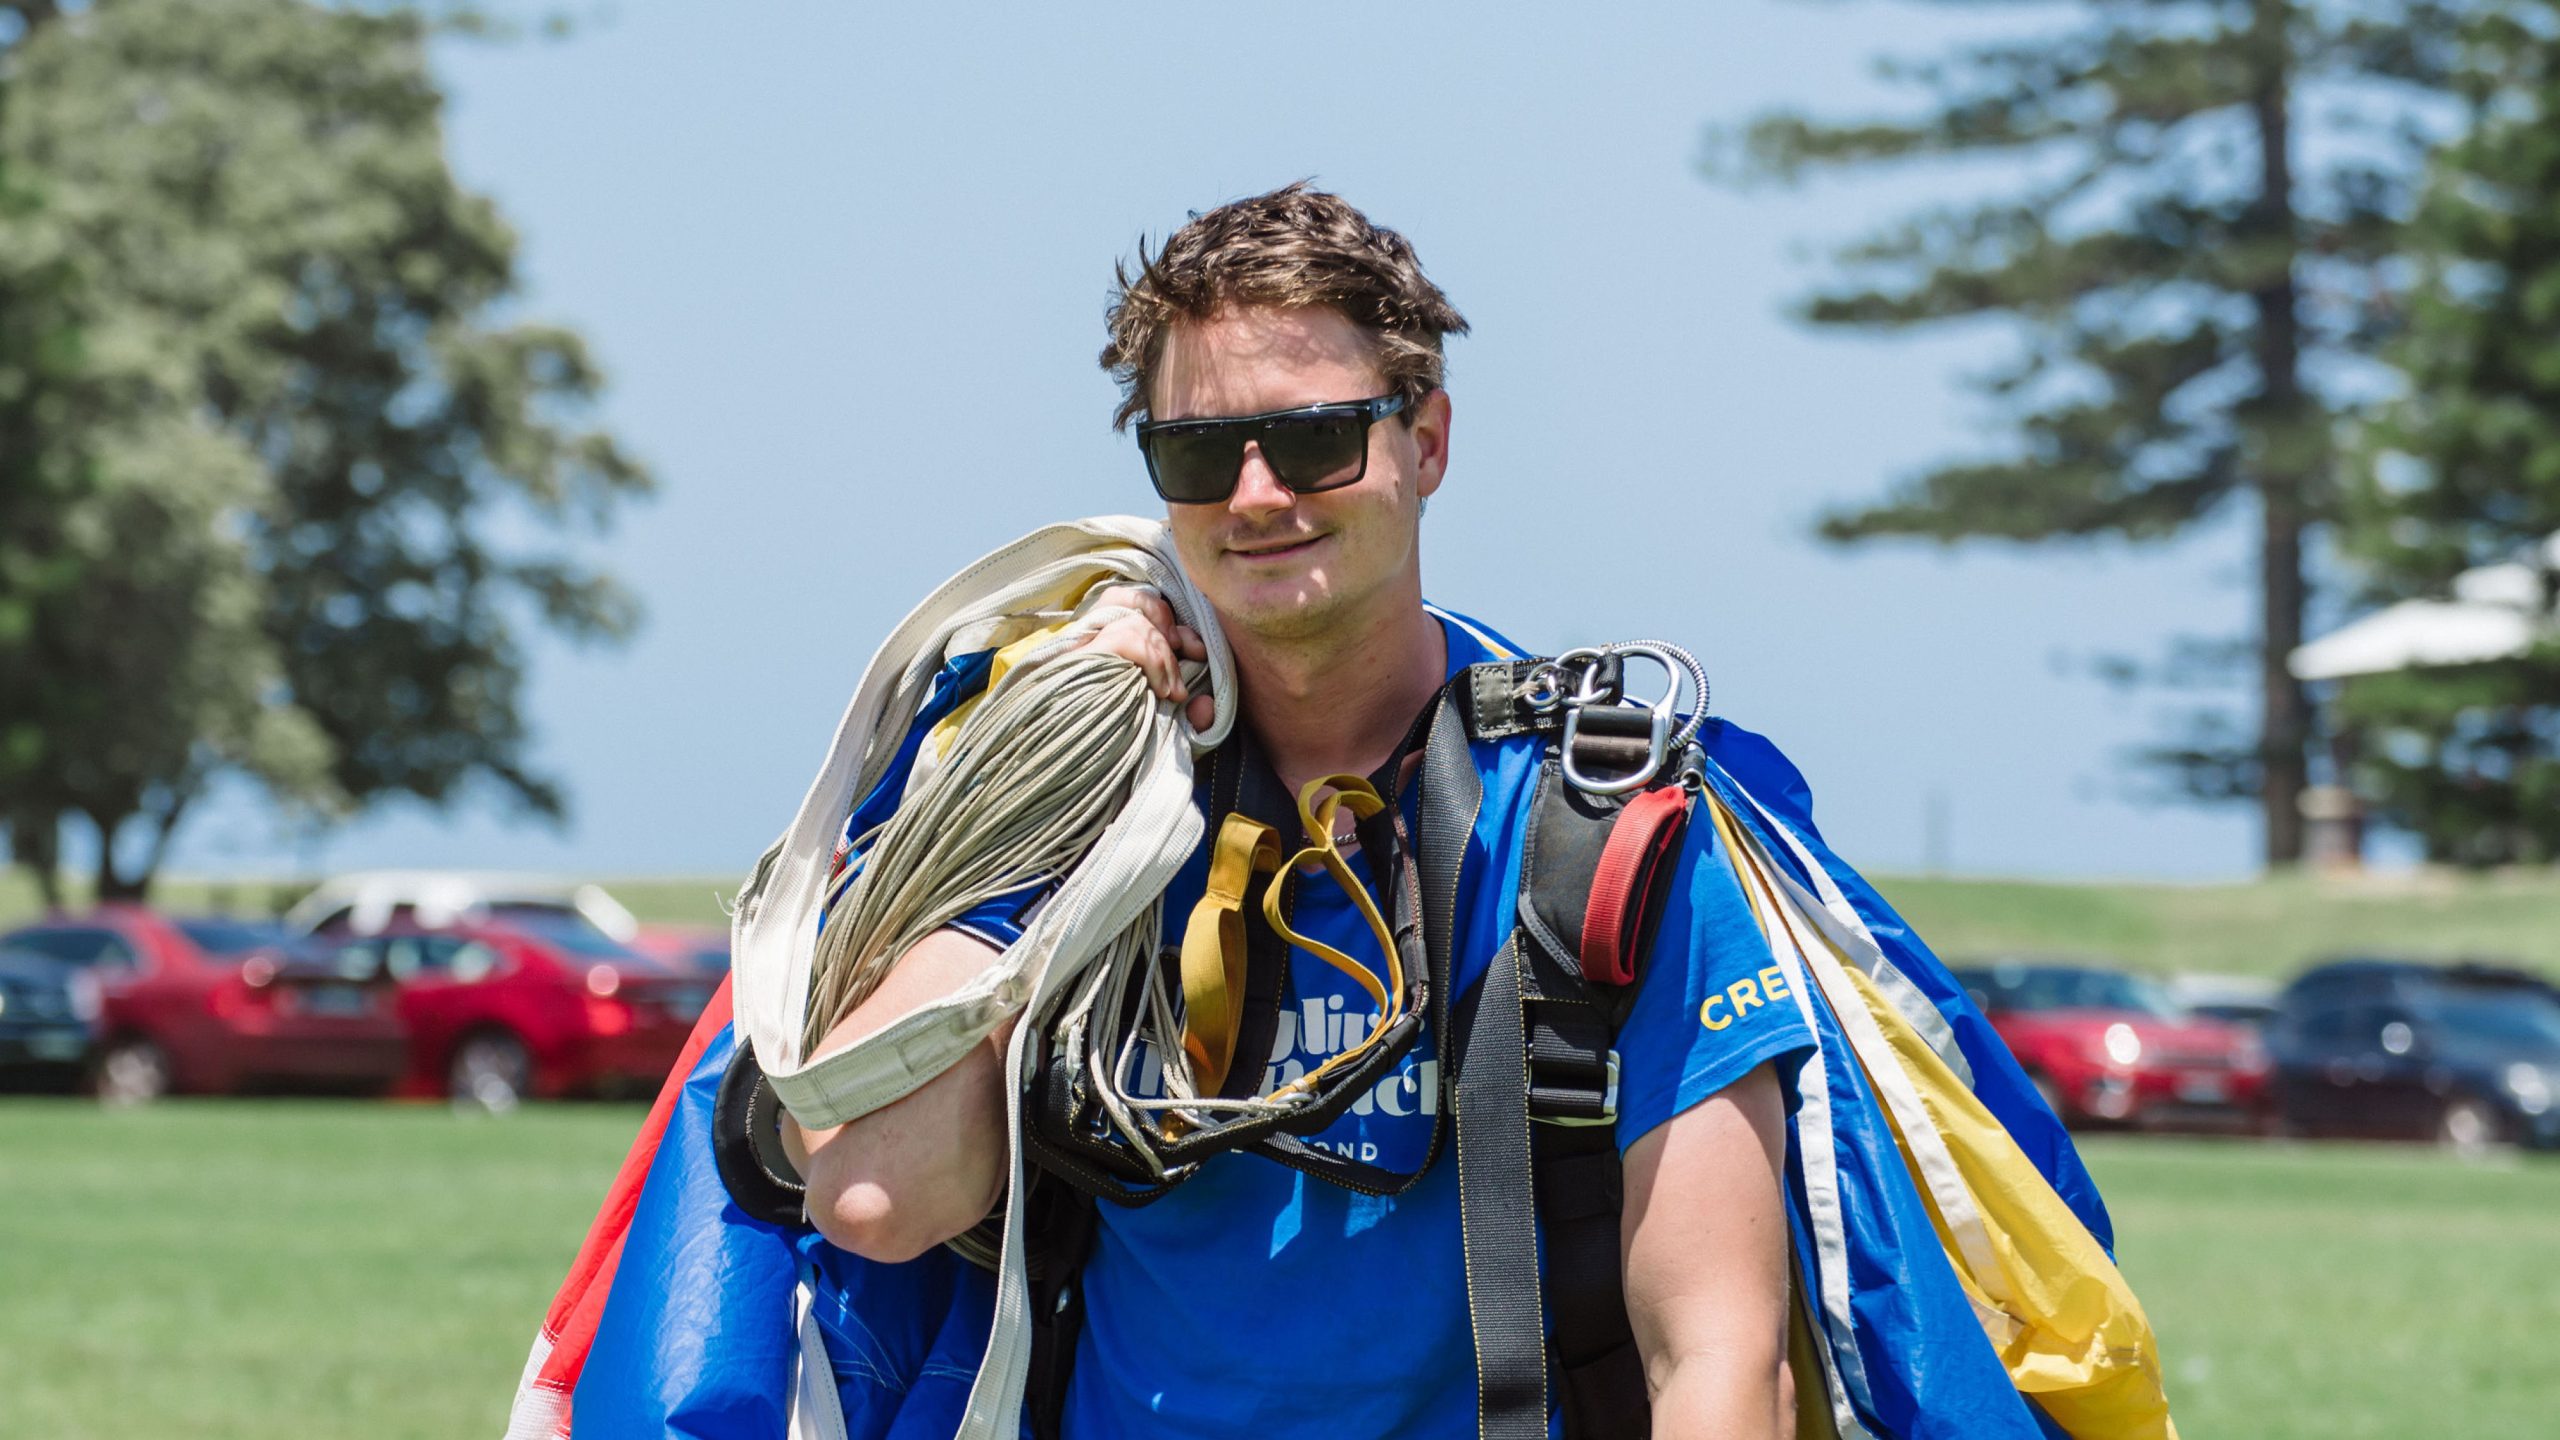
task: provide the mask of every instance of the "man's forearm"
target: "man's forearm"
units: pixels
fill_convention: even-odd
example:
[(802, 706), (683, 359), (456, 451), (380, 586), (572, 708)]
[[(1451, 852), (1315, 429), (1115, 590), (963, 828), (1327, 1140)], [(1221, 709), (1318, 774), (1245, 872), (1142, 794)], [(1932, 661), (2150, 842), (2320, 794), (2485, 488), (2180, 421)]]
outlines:
[[(1007, 1151), (1004, 1133), (1003, 1054), (1013, 1026), (1008, 1022), (954, 1066), (894, 1104), (836, 1127), (805, 1131), (786, 1115), (782, 1123), (784, 1143), (805, 1177), (810, 1220), (831, 1243), (869, 1259), (892, 1263), (913, 1258), (970, 1228), (1002, 1198)], [(985, 943), (956, 931), (943, 931), (910, 949), (877, 990), (831, 1031), (824, 1044), (831, 1049), (878, 1030), (919, 1006), (949, 994), (982, 970), (993, 952)]]

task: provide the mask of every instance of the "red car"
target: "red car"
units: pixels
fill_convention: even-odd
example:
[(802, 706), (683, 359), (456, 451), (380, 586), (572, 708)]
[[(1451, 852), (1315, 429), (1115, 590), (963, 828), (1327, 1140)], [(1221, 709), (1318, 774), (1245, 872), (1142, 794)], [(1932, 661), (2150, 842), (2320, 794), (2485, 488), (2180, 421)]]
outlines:
[(410, 1068), (400, 1088), (410, 1094), (445, 1095), (503, 1110), (522, 1098), (584, 1093), (652, 1090), (664, 1079), (717, 980), (683, 973), (623, 946), (573, 910), (514, 904), (481, 908), (448, 924), (428, 927), (397, 913), (379, 934), (325, 928), (314, 940), (334, 947), (341, 973), (385, 976), (396, 986), (398, 1014), (409, 1035)]
[(274, 1085), (378, 1090), (395, 1081), (406, 1064), (402, 1030), (387, 992), (289, 955), (275, 926), (216, 917), (169, 917), (140, 906), (116, 905), (76, 918), (57, 917), (9, 932), (0, 942), (80, 966), (97, 981), (101, 1009), (92, 1079), (102, 1099), (139, 1102), (175, 1092), (223, 1093)]
[(2119, 971), (2061, 964), (2002, 963), (1953, 971), (2052, 1107), (2069, 1124), (2264, 1130), (2272, 1120), (2268, 1056), (2257, 1034), (2246, 1027), (2187, 1015), (2151, 982)]

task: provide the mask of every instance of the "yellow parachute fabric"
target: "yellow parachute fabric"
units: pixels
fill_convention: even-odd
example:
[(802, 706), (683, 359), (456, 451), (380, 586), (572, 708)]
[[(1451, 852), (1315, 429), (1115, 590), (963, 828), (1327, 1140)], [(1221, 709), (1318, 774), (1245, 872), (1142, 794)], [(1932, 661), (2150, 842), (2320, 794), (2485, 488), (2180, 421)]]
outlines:
[[(2116, 1266), (1986, 1107), (1870, 976), (1848, 958), (1777, 874), (1778, 868), (1712, 790), (1703, 797), (1772, 953), (1796, 950), (1816, 983), (1813, 1000), (1830, 1005), (1874, 1089), (1956, 1274), (2013, 1382), (2076, 1440), (2174, 1440), (2155, 1339), (2146, 1315)], [(1799, 1431), (1804, 1440), (1834, 1433), (1823, 1406), (1798, 1404)]]

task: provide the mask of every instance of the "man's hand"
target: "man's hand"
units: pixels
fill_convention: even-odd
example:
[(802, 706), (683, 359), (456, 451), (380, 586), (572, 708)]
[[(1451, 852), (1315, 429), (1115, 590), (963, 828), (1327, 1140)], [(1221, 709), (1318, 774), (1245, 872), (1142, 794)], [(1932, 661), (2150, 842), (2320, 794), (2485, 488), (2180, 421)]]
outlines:
[(1785, 1116), (1773, 1067), (1763, 1064), (1737, 1082), (1641, 1137), (1625, 1154), (1624, 1263), (1627, 1307), (1653, 1401), (1653, 1437), (1774, 1440), (1793, 1435), (1792, 1388), (1782, 1383), (1788, 1293), (1788, 1228), (1780, 1205)]
[(1132, 585), (1106, 587), (1096, 598), (1101, 603), (1127, 605), (1139, 613), (1108, 622), (1076, 648), (1115, 654), (1137, 665), (1158, 697), (1177, 704), (1188, 702), (1185, 713), (1193, 729), (1205, 729), (1215, 716), (1214, 700), (1205, 690), (1195, 697), (1189, 694), (1180, 677), (1180, 661), (1205, 661), (1206, 647), (1196, 629), (1178, 623), (1170, 605), (1153, 591)]

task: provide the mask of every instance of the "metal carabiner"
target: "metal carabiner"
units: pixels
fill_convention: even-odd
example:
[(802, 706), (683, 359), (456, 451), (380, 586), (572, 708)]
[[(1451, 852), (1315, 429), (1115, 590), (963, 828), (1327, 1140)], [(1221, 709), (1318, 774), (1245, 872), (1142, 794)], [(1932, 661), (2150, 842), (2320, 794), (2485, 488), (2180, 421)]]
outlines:
[[(1564, 778), (1577, 788), (1594, 795), (1618, 795), (1642, 787), (1656, 777), (1675, 748), (1687, 748), (1703, 718), (1706, 696), (1703, 668), (1680, 647), (1647, 641), (1575, 649), (1557, 657), (1558, 667), (1587, 656), (1590, 662), (1574, 695), (1565, 699), (1566, 715), (1560, 748)], [(1624, 776), (1602, 780), (1581, 772), (1573, 752), (1584, 706), (1609, 698), (1593, 686), (1601, 662), (1611, 657), (1641, 656), (1663, 667), (1668, 684), (1664, 695), (1644, 706), (1650, 710), (1647, 756), (1642, 766)], [(1684, 674), (1698, 690), (1698, 712), (1674, 730)]]

